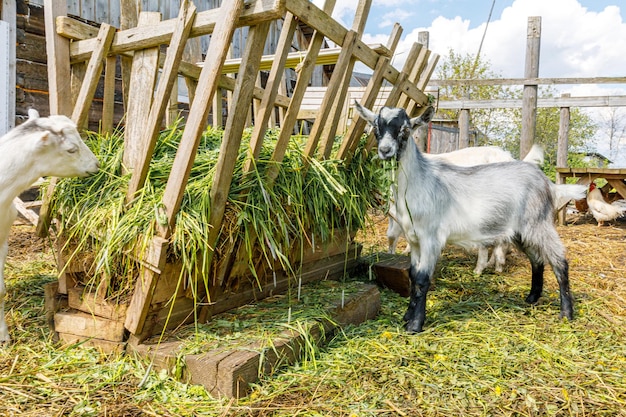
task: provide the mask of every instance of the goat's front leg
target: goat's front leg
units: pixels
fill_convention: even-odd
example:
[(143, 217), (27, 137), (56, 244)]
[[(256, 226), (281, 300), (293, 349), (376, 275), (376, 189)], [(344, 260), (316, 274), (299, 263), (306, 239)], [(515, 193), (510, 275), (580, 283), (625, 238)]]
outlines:
[(414, 248), (411, 242), (411, 265), (409, 273), (411, 288), (409, 305), (406, 313), (403, 319), (407, 322), (406, 327), (407, 332), (412, 333), (420, 333), (422, 330), (426, 315), (426, 298), (430, 285), (435, 266), (440, 253), (440, 248), (439, 252), (422, 249), (418, 257), (417, 253), (419, 248)]
[(6, 259), (8, 252), (8, 244), (6, 240), (0, 246), (0, 344), (3, 343), (10, 342), (10, 337), (7, 324), (5, 320), (4, 306), (5, 302), (6, 289), (4, 277), (4, 267)]

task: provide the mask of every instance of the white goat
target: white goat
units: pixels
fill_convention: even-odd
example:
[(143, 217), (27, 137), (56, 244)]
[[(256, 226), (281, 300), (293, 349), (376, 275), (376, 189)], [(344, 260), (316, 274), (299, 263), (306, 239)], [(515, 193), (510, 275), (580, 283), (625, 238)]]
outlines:
[(4, 312), (4, 300), (6, 293), (4, 278), (4, 267), (8, 251), (8, 238), (11, 226), (17, 215), (13, 200), (42, 176), (71, 177), (75, 176), (84, 177), (99, 171), (99, 162), (80, 137), (75, 124), (65, 116), (51, 116), (47, 118), (40, 118), (36, 110), (29, 110), (29, 118), (26, 122), (10, 131), (0, 139), (0, 343), (9, 342), (10, 338)]
[[(510, 153), (496, 146), (483, 146), (479, 147), (470, 147), (446, 153), (436, 154), (422, 153), (426, 158), (439, 160), (453, 164), (466, 167), (489, 163), (508, 162), (515, 160)], [(495, 266), (495, 272), (502, 272), (506, 261), (506, 255), (510, 248), (510, 243), (500, 243), (494, 246), (492, 256), (488, 258), (488, 247), (479, 245), (477, 262), (474, 270), (475, 274), (480, 275), (486, 267)], [(583, 185), (573, 184), (560, 184), (551, 186), (556, 203), (556, 208), (559, 209), (570, 201), (585, 198), (587, 188)], [(403, 235), (400, 225), (394, 220), (395, 214), (395, 205), (391, 204), (389, 210), (390, 219), (387, 234), (389, 249), (389, 253), (395, 253), (398, 241)], [(544, 159), (544, 152), (542, 146), (535, 144), (523, 160), (525, 162), (542, 166)]]
[(435, 109), (428, 107), (422, 116), (410, 119), (403, 109), (383, 107), (378, 114), (356, 103), (356, 110), (374, 129), (378, 145), (378, 154), (381, 159), (398, 158), (396, 215), (411, 248), (411, 265), (410, 270), (411, 290), (409, 306), (404, 317), (408, 332), (422, 332), (426, 314), (426, 297), (436, 264), (446, 243), (453, 243), (463, 247), (474, 247), (513, 241), (530, 259), (532, 270), (531, 290), (525, 301), (536, 304), (543, 290), (543, 274), (546, 261), (551, 265), (560, 287), (561, 317), (573, 319), (573, 300), (570, 292), (567, 261), (564, 248), (553, 222), (554, 204), (552, 184), (537, 166), (521, 161), (504, 162), (467, 167), (460, 167), (444, 162), (425, 158), (411, 138), (411, 132), (431, 119)]
[[(445, 153), (435, 154), (422, 153), (427, 158), (433, 160), (438, 160), (461, 166), (472, 166), (490, 163), (513, 161), (515, 160), (510, 153), (496, 146), (481, 146), (479, 147), (469, 147)], [(500, 243), (494, 247), (492, 257), (488, 259), (488, 247), (484, 246), (479, 246), (477, 263), (473, 273), (480, 275), (486, 267), (495, 265), (495, 271), (502, 272), (506, 259), (506, 254), (509, 248), (507, 243)], [(387, 235), (389, 248), (389, 253), (395, 253), (399, 238), (403, 236), (402, 228), (395, 220), (395, 203), (391, 202), (389, 210), (389, 223), (387, 231)], [(524, 159), (525, 162), (541, 165), (544, 159), (544, 155), (543, 148), (538, 145), (533, 145), (532, 149)], [(423, 129), (418, 129), (418, 134), (423, 133)], [(396, 194), (392, 186), (392, 197)]]

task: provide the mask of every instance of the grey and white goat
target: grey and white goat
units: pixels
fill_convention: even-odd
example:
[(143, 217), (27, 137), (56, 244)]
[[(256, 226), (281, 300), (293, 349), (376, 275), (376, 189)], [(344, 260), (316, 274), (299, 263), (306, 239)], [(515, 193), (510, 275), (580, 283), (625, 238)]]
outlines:
[(29, 120), (16, 127), (0, 138), (0, 343), (11, 341), (4, 315), (4, 298), (6, 293), (3, 272), (8, 250), (8, 239), (11, 226), (17, 214), (13, 201), (20, 193), (32, 185), (35, 181), (44, 176), (69, 177), (83, 177), (96, 173), (99, 169), (99, 162), (90, 149), (85, 145), (78, 132), (75, 123), (65, 116), (55, 115), (42, 119), (35, 110), (29, 110)]
[(560, 286), (561, 317), (573, 319), (573, 301), (570, 291), (567, 260), (564, 247), (555, 228), (553, 217), (555, 203), (550, 181), (537, 166), (520, 161), (505, 162), (467, 167), (456, 166), (445, 162), (425, 158), (411, 138), (411, 133), (419, 126), (429, 122), (435, 111), (429, 106), (421, 117), (409, 118), (404, 109), (383, 107), (377, 114), (355, 102), (357, 112), (373, 127), (378, 144), (378, 154), (381, 159), (398, 158), (396, 215), (411, 249), (411, 265), (409, 273), (411, 284), (410, 302), (404, 318), (408, 332), (422, 332), (426, 314), (426, 298), (436, 264), (446, 243), (451, 243), (467, 248), (510, 242), (515, 243), (529, 258), (532, 269), (531, 289), (525, 301), (535, 304), (543, 293), (543, 277), (545, 262), (550, 264)]

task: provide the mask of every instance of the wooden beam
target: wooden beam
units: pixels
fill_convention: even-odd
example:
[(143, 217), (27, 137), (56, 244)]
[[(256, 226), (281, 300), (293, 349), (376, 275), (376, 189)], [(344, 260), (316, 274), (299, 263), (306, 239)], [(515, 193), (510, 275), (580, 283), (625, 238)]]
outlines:
[[(175, 28), (175, 19), (170, 19), (162, 22), (148, 30), (133, 28), (118, 32), (113, 41), (111, 53), (117, 54), (138, 49), (143, 49), (169, 43)], [(257, 24), (263, 21), (275, 20), (283, 17), (285, 11), (284, 6), (284, 0), (251, 0), (246, 2), (241, 12), (231, 24), (235, 27), (247, 26)], [(222, 14), (219, 7), (198, 13), (192, 28), (190, 38), (213, 33), (218, 25), (221, 25)], [(71, 61), (76, 62), (87, 60), (94, 48), (92, 38), (73, 42), (70, 49)], [(73, 22), (68, 22), (66, 17), (59, 22), (59, 34), (71, 39), (81, 38), (86, 33), (76, 29), (84, 26)]]
[[(55, 23), (57, 16), (64, 16), (67, 12), (67, 0), (44, 0), (44, 16), (46, 39), (46, 45), (50, 109), (50, 114), (55, 114), (70, 115), (72, 111), (72, 99), (69, 94), (64, 94), (69, 90), (70, 70), (70, 41), (58, 35), (56, 30)], [(92, 51), (96, 49), (97, 39), (92, 40)]]
[(144, 124), (138, 163), (134, 168), (127, 193), (127, 203), (134, 198), (136, 192), (142, 187), (146, 179), (150, 163), (156, 144), (167, 105), (174, 85), (177, 81), (178, 65), (181, 61), (187, 39), (189, 35), (196, 13), (196, 6), (188, 0), (182, 0), (176, 27), (166, 55), (165, 62), (148, 116)]
[(213, 96), (217, 88), (221, 75), (221, 70), (229, 49), (234, 30), (239, 21), (239, 16), (244, 8), (243, 0), (233, 0), (228, 2), (224, 2), (220, 8), (216, 26), (206, 55), (205, 64), (200, 74), (196, 95), (191, 105), (188, 119), (173, 164), (171, 173), (164, 192), (163, 201), (168, 221), (167, 225), (160, 225), (160, 234), (164, 237), (169, 237), (175, 224), (175, 218), (180, 206), (184, 192), (195, 157), (201, 136), (205, 126)]
[[(534, 141), (536, 131), (537, 101), (538, 86), (534, 85), (524, 85), (523, 91), (522, 120), (520, 143), (520, 159), (524, 158), (530, 150)], [(525, 64), (525, 78), (538, 77), (539, 67), (539, 56), (541, 32), (541, 17), (535, 16), (528, 17), (526, 57)]]
[[(537, 101), (537, 108), (558, 107), (622, 107), (626, 106), (626, 96), (594, 96), (592, 97), (565, 97), (539, 98)], [(482, 109), (505, 108), (522, 108), (522, 99), (495, 99), (493, 100), (456, 100), (452, 101), (442, 100), (437, 103), (438, 109)]]
[(448, 79), (444, 80), (432, 79), (428, 81), (428, 86), (433, 87), (460, 86), (481, 86), (530, 85), (556, 85), (579, 84), (622, 84), (626, 83), (626, 77), (592, 77), (570, 78), (510, 78), (488, 79)]

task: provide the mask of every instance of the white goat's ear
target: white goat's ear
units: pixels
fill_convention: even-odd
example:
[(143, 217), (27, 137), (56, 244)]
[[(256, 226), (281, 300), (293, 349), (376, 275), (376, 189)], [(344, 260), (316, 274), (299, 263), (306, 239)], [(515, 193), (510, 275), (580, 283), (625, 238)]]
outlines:
[(413, 130), (414, 129), (422, 125), (428, 124), (433, 118), (435, 114), (435, 110), (432, 106), (428, 106), (421, 115), (414, 118), (410, 119), (410, 123)]
[(361, 105), (355, 100), (354, 105), (355, 103), (355, 108), (359, 115), (370, 124), (373, 125), (377, 116), (375, 113)]
[(40, 117), (38, 111), (34, 109), (29, 109), (28, 112), (29, 120), (31, 120), (36, 119)]

